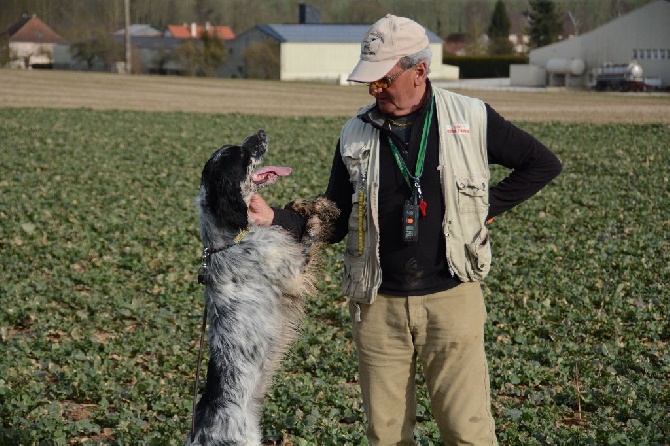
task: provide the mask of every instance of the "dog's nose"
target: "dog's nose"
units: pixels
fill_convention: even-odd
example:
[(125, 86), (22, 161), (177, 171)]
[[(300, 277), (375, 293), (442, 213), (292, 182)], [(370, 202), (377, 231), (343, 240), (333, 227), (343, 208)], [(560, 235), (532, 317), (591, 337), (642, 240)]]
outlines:
[(267, 150), (267, 138), (266, 134), (264, 130), (259, 130), (251, 135), (243, 142), (242, 147), (249, 151), (250, 155), (256, 158), (264, 156)]

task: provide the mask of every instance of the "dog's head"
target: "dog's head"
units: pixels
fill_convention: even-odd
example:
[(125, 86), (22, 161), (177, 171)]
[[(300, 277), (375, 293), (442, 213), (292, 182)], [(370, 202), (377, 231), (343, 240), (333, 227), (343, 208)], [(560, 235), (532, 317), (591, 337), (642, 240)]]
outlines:
[(270, 166), (255, 171), (269, 148), (266, 133), (261, 129), (245, 139), (241, 145), (225, 145), (216, 151), (207, 162), (202, 170), (199, 204), (202, 212), (208, 213), (214, 220), (214, 224), (219, 228), (234, 231), (242, 230), (248, 226), (248, 205), (251, 197), (259, 188), (271, 183), (279, 176), (288, 175), (292, 169)]

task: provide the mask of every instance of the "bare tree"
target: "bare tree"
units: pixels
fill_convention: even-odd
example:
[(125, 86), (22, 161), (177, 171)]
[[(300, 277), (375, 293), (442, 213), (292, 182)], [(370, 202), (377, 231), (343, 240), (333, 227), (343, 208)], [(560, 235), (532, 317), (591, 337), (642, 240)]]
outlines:
[(193, 39), (189, 39), (180, 45), (177, 49), (175, 57), (178, 62), (184, 67), (186, 74), (190, 75), (211, 77), (215, 76), (218, 68), (225, 63), (228, 55), (225, 45), (221, 39), (208, 33), (204, 33), (200, 40)]
[(246, 77), (250, 78), (265, 79), (279, 79), (279, 47), (276, 41), (269, 40), (262, 43), (252, 43), (245, 51), (244, 58)]
[(73, 43), (70, 48), (70, 52), (73, 58), (86, 63), (87, 69), (91, 70), (98, 61), (104, 68), (108, 68), (116, 61), (122, 60), (123, 46), (108, 34), (103, 32), (96, 32), (92, 37), (86, 38)]

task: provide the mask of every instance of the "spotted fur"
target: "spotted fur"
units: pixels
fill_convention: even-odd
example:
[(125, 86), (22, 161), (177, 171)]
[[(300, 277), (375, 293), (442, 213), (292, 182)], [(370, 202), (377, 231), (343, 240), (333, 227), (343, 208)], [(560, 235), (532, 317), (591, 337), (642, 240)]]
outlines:
[[(259, 445), (261, 441), (260, 416), (262, 401), (275, 371), (287, 347), (295, 338), (302, 318), (305, 298), (314, 292), (313, 279), (316, 269), (316, 254), (328, 230), (329, 223), (339, 214), (335, 205), (324, 198), (295, 202), (289, 205), (307, 219), (307, 229), (303, 240), (299, 242), (285, 230), (276, 226), (262, 227), (249, 223), (248, 204), (257, 187), (252, 178), (253, 171), (261, 162), (268, 148), (266, 133), (258, 131), (239, 145), (226, 145), (213, 154), (202, 170), (201, 187), (196, 202), (200, 220), (202, 241), (205, 247), (230, 246), (224, 250), (211, 255), (205, 280), (204, 298), (208, 314), (208, 340), (210, 356), (205, 390), (196, 407), (194, 436), (188, 435), (186, 444), (191, 446), (202, 445)], [(235, 245), (233, 240), (246, 227), (250, 232)]]

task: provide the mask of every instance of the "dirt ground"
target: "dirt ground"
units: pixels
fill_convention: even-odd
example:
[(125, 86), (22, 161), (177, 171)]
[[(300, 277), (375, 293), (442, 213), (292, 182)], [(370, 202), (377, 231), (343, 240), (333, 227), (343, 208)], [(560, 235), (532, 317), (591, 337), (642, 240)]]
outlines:
[[(170, 76), (129, 76), (114, 74), (50, 70), (18, 70), (0, 69), (0, 107), (33, 107), (115, 109), (253, 114), (283, 116), (349, 116), (361, 106), (370, 102), (366, 87), (312, 83), (178, 77)], [(475, 90), (453, 88), (456, 92), (479, 98), (487, 102), (506, 118), (513, 121), (551, 121), (605, 123), (659, 123), (670, 124), (670, 93), (606, 93), (560, 89), (539, 89), (535, 91), (512, 91), (500, 89)]]

